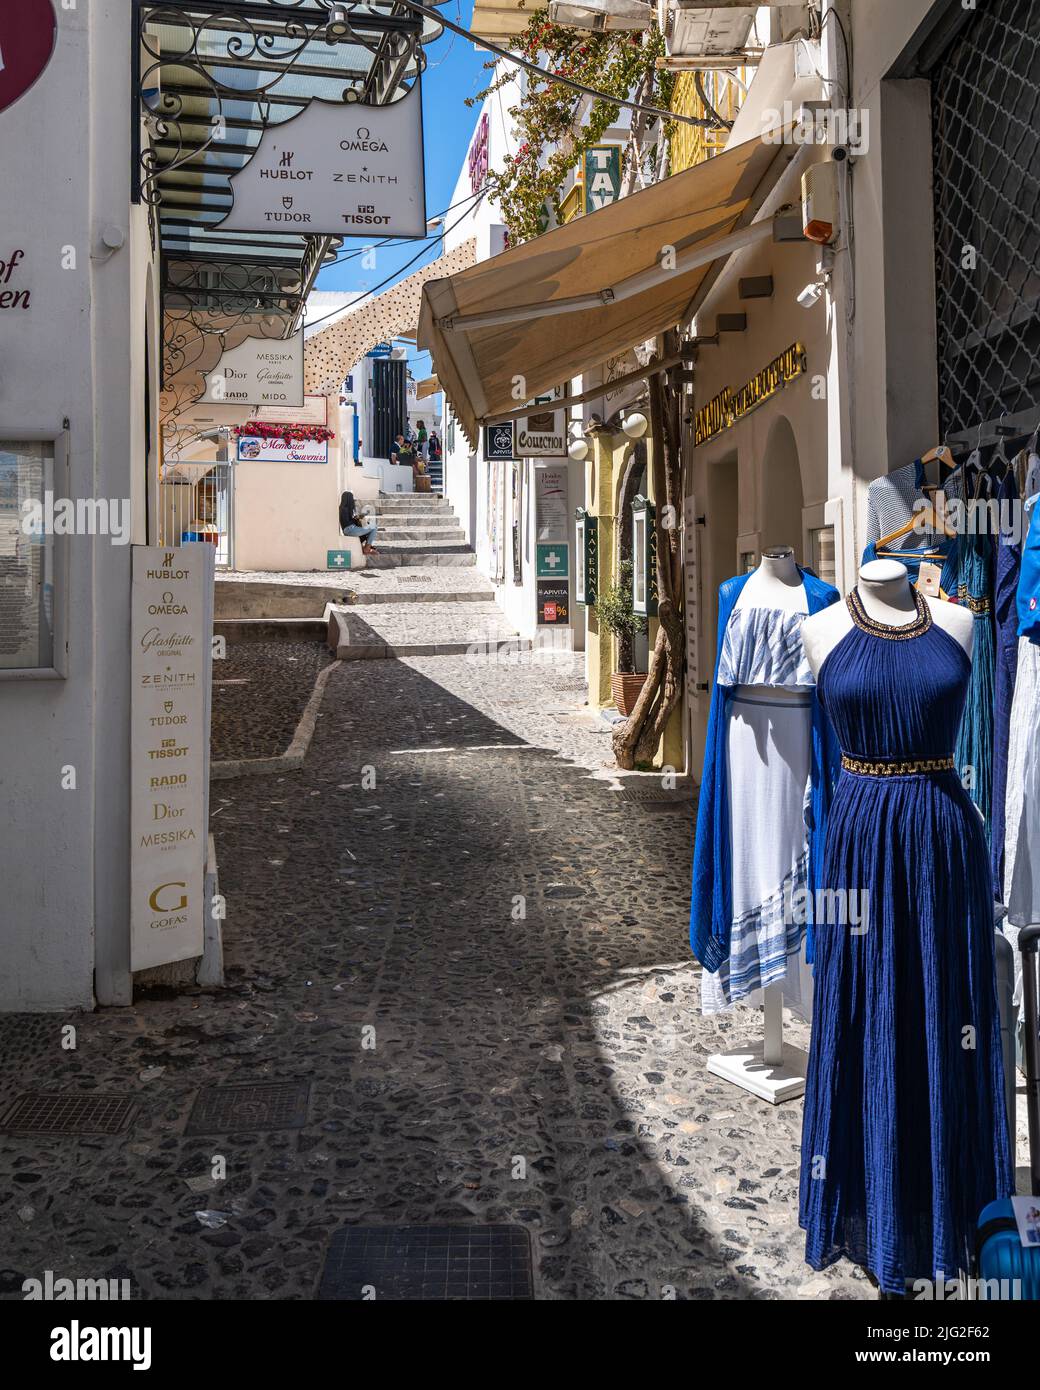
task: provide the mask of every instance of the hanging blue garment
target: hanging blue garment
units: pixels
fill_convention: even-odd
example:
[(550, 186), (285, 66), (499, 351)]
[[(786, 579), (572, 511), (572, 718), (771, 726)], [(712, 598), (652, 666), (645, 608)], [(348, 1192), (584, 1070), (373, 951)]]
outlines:
[(1011, 713), (1016, 675), (1018, 646), (1016, 596), (1021, 565), (1021, 549), (1013, 522), (1019, 505), (1018, 492), (1013, 470), (1009, 469), (998, 490), (1000, 530), (995, 559), (994, 600), (995, 657), (991, 831), (991, 856), (996, 898), (1003, 900), (1005, 809)]
[(806, 1261), (819, 1270), (845, 1257), (871, 1271), (884, 1291), (903, 1295), (906, 1281), (972, 1271), (978, 1213), (988, 1201), (1014, 1193), (1014, 1169), (1007, 1122), (995, 977), (991, 874), (981, 822), (956, 774), (953, 751), (972, 665), (961, 645), (933, 621), (927, 601), (917, 594), (917, 617), (909, 624), (891, 628), (868, 619), (854, 593), (848, 599), (854, 625), (828, 654), (818, 675), (818, 693), (842, 746), (842, 772), (830, 807), (821, 881), (824, 891), (858, 899), (865, 931), (817, 920), (815, 934), (814, 1013), (803, 1114), (799, 1220), (806, 1233)]
[(960, 571), (960, 537), (942, 537), (934, 543), (920, 543), (915, 550), (884, 550), (879, 554), (875, 543), (866, 545), (861, 558), (861, 565), (879, 559), (893, 559), (906, 566), (911, 583), (916, 583), (922, 563), (926, 561), (940, 565), (941, 569), (940, 587), (948, 597), (956, 592)]
[(1040, 643), (1040, 507), (1035, 506), (1035, 496), (1026, 500), (1025, 508), (1029, 518), (1028, 531), (1022, 548), (1020, 573), (1016, 599), (1018, 622), (1018, 635), (1026, 637), (1033, 643)]
[[(728, 958), (732, 918), (731, 855), (726, 745), (727, 725), (734, 688), (719, 683), (719, 664), (731, 615), (750, 574), (730, 578), (719, 586), (715, 676), (709, 712), (703, 772), (699, 795), (691, 896), (690, 937), (692, 951), (707, 971), (716, 972)], [(814, 693), (812, 719), (811, 792), (808, 829), (810, 886), (819, 865), (830, 793), (837, 774), (837, 746)], [(838, 590), (816, 577), (810, 569), (799, 567), (810, 615), (839, 600)]]
[(993, 772), (995, 641), (991, 595), (991, 570), (994, 542), (990, 535), (973, 533), (962, 536), (960, 574), (957, 592), (958, 603), (971, 609), (974, 618), (971, 668), (963, 716), (955, 750), (958, 768), (971, 798), (983, 815), (987, 845), (990, 845)]

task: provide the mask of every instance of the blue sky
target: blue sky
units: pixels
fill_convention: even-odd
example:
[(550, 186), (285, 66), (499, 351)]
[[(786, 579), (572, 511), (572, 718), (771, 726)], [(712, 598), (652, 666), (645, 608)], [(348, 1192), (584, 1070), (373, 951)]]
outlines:
[[(479, 114), (478, 107), (466, 107), (464, 99), (480, 92), (492, 77), (483, 65), (492, 56), (485, 51), (477, 51), (470, 40), (447, 31), (427, 49), (428, 64), (423, 77), (424, 132), (427, 217), (432, 218), (447, 208)], [(429, 241), (429, 251), (412, 265), (407, 265), (420, 249), (421, 242), (410, 241), (378, 249), (375, 270), (362, 268), (360, 252), (365, 244), (364, 239), (345, 239), (340, 256), (356, 250), (358, 254), (322, 272), (316, 287), (322, 290), (364, 291), (409, 275), (439, 252), (439, 241)], [(441, 8), (447, 17), (468, 27), (474, 0), (449, 0)], [(425, 353), (418, 357), (416, 371), (424, 372), (429, 360)]]

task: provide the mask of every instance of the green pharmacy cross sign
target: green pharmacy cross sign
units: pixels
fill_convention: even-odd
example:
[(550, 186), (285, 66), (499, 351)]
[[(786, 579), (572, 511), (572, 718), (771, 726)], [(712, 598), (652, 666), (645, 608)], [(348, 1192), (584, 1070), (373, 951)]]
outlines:
[(349, 569), (351, 566), (351, 552), (348, 550), (327, 550), (327, 569), (331, 570), (342, 569)]
[(568, 543), (538, 543), (536, 549), (537, 578), (554, 578), (567, 577), (569, 568)]

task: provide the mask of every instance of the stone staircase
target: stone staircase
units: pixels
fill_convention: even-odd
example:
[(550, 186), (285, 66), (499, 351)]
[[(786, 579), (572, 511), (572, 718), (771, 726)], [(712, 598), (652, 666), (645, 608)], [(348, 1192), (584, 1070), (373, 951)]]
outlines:
[(367, 504), (365, 511), (373, 515), (378, 528), (376, 547), (380, 553), (367, 558), (367, 568), (384, 569), (403, 567), (469, 567), (475, 565), (475, 553), (465, 541), (464, 533), (449, 504), (440, 496), (419, 493), (388, 496)]
[(366, 567), (336, 575), (261, 576), (218, 582), (215, 630), (231, 639), (319, 636), (340, 660), (362, 660), (429, 655), (479, 655), (497, 651), (530, 649), (530, 639), (520, 640), (495, 601), (493, 585), (475, 569), (475, 557), (449, 504), (430, 494), (401, 494), (368, 503), (365, 510), (376, 514), (378, 555), (368, 557)]

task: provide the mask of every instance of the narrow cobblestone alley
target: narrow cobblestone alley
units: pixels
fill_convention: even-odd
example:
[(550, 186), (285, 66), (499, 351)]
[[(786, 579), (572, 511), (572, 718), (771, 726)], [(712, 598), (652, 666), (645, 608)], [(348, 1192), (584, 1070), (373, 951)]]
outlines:
[[(132, 1095), (138, 1110), (126, 1134), (110, 1137), (2, 1136), (4, 1293), (18, 1298), (22, 1280), (45, 1270), (130, 1278), (135, 1297), (316, 1297), (329, 1235), (347, 1223), (513, 1222), (530, 1231), (539, 1298), (864, 1296), (866, 1283), (847, 1274), (812, 1275), (803, 1264), (796, 1218), (798, 1103), (774, 1108), (737, 1094), (704, 1071), (706, 1054), (755, 1024), (702, 1021), (686, 930), (691, 811), (644, 804), (611, 787), (608, 737), (583, 710), (580, 668), (566, 657), (503, 659), (455, 656), (341, 663), (331, 674), (305, 767), (281, 776), (246, 776), (215, 784), (212, 810), (227, 909), (227, 988), (165, 997), (157, 990), (130, 1009), (2, 1019), (4, 1099), (30, 1089)], [(200, 1087), (293, 1079), (310, 1084), (306, 1121), (300, 1128), (193, 1137), (184, 1130)], [(214, 1154), (227, 1157), (227, 1180), (211, 1179)], [(62, 1050), (64, 1024), (76, 1026), (76, 1050)], [(262, 697), (241, 706), (262, 721)]]

